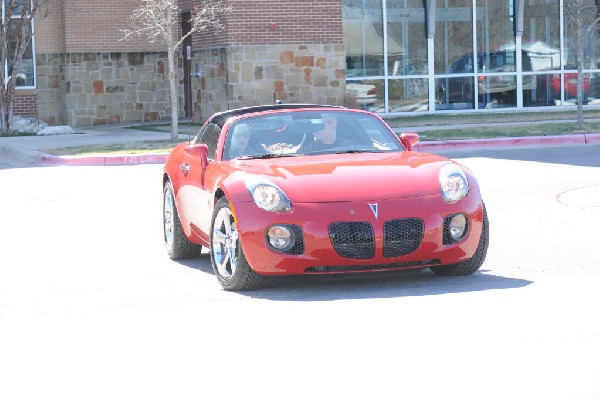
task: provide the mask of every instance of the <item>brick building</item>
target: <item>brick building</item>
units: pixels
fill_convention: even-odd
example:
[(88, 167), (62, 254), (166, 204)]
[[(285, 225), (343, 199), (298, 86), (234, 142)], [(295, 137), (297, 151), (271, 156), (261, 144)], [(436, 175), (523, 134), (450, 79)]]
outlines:
[[(205, 118), (214, 112), (240, 105), (271, 103), (278, 99), (294, 102), (340, 103), (343, 99), (345, 76), (345, 56), (342, 33), (340, 0), (286, 0), (277, 2), (276, 8), (271, 0), (229, 0), (232, 10), (226, 19), (227, 29), (221, 33), (196, 36), (183, 49), (178, 65), (181, 117)], [(30, 116), (37, 115), (51, 124), (68, 124), (74, 126), (170, 119), (169, 93), (165, 50), (142, 39), (122, 41), (121, 29), (128, 25), (130, 16), (140, 2), (136, 0), (102, 1), (74, 0), (51, 0), (48, 15), (35, 21), (35, 78), (30, 86), (19, 87), (15, 113)], [(192, 5), (191, 1), (179, 3), (184, 10)]]
[[(572, 106), (575, 98), (576, 58), (575, 26), (567, 14), (571, 3), (566, 0), (226, 0), (233, 10), (225, 19), (225, 31), (194, 36), (182, 49), (178, 62), (180, 116), (201, 120), (216, 111), (239, 106), (272, 103), (276, 100), (337, 104), (353, 104), (385, 115), (452, 112), (489, 112), (494, 109), (517, 110), (536, 107), (554, 109)], [(50, 0), (47, 18), (35, 20), (35, 41), (19, 87), (15, 110), (22, 115), (37, 115), (51, 124), (87, 125), (170, 119), (170, 112), (165, 50), (142, 39), (122, 41), (121, 29), (129, 25), (129, 18), (140, 0)], [(594, 29), (584, 44), (584, 102), (588, 108), (600, 104), (600, 41)], [(588, 0), (586, 15), (594, 19), (600, 8), (600, 0)], [(200, 1), (179, 1), (182, 10), (181, 21), (185, 21), (188, 9)]]

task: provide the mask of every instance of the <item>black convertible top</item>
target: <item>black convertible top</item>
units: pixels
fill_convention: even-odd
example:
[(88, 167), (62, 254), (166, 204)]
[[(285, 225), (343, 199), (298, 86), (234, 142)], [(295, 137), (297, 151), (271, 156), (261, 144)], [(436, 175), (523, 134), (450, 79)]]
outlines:
[(252, 106), (229, 110), (213, 114), (209, 119), (210, 122), (222, 127), (226, 120), (231, 117), (257, 112), (286, 109), (311, 108), (330, 108), (343, 109), (343, 106), (328, 105), (310, 104), (298, 104), (273, 104), (256, 106)]

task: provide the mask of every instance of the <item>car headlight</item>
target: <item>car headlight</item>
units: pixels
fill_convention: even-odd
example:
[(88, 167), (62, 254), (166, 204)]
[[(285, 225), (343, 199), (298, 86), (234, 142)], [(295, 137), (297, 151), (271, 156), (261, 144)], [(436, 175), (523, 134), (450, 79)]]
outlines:
[(440, 171), (439, 178), (441, 187), (441, 191), (443, 199), (446, 203), (454, 202), (462, 199), (468, 194), (469, 190), (467, 178), (461, 168), (455, 164), (447, 164), (442, 167)]
[(290, 200), (280, 188), (275, 184), (267, 179), (261, 178), (250, 178), (246, 180), (246, 185), (255, 204), (262, 209), (271, 212), (290, 212), (292, 208)]

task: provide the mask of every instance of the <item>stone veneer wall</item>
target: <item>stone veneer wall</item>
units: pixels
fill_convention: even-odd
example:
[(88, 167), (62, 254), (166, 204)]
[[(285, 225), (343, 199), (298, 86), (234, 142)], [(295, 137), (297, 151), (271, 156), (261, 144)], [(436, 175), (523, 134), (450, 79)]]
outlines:
[(219, 49), (202, 50), (195, 52), (192, 69), (201, 72), (201, 78), (193, 80), (194, 113), (195, 119), (205, 119), (213, 113), (234, 107), (268, 104), (273, 104), (277, 99), (290, 103), (311, 103), (343, 105), (345, 94), (345, 47), (340, 44), (331, 45), (325, 44), (311, 44), (309, 45), (274, 45), (236, 46)]
[[(308, 45), (237, 46), (195, 51), (191, 70), (201, 72), (201, 77), (192, 79), (193, 116), (196, 121), (204, 120), (215, 112), (242, 106), (271, 104), (278, 100), (290, 103), (314, 103), (343, 105), (345, 89), (345, 49), (343, 45), (312, 44)], [(171, 119), (170, 110), (166, 55), (162, 53), (70, 53), (66, 54), (41, 54), (37, 55), (38, 109), (39, 117), (51, 125), (67, 124), (73, 126), (83, 126)], [(179, 116), (183, 117), (183, 86), (179, 85)], [(177, 73), (183, 73), (180, 66)]]
[[(37, 54), (38, 106), (39, 117), (51, 125), (66, 124), (73, 126), (83, 126), (170, 119), (171, 111), (169, 99), (169, 89), (166, 54), (160, 53), (71, 53), (67, 54)], [(183, 91), (180, 87), (180, 116), (183, 115)]]

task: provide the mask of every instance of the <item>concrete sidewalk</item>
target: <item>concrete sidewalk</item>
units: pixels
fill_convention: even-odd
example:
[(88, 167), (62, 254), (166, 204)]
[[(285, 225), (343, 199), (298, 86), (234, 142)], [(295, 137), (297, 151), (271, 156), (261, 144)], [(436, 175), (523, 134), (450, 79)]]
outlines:
[[(15, 166), (98, 165), (107, 165), (160, 164), (165, 162), (168, 153), (158, 153), (80, 156), (58, 156), (45, 153), (43, 149), (53, 147), (64, 147), (95, 144), (111, 144), (155, 140), (169, 140), (169, 133), (137, 130), (127, 128), (132, 124), (126, 125), (108, 125), (76, 128), (76, 134), (41, 136), (28, 136), (6, 137), (0, 138), (0, 162)], [(546, 136), (532, 136), (512, 138), (435, 141), (423, 141), (416, 146), (415, 150), (423, 152), (437, 152), (463, 150), (509, 148), (535, 146), (559, 146), (600, 144), (600, 134), (576, 134), (572, 135)], [(407, 127), (395, 129), (398, 133), (409, 131), (420, 133), (441, 129), (439, 126), (420, 126), (415, 128)], [(181, 140), (191, 139), (190, 134), (180, 135)], [(452, 125), (452, 128), (460, 128), (462, 125)], [(473, 125), (465, 125), (466, 129)], [(516, 125), (521, 123), (508, 123)]]
[[(133, 124), (107, 125), (76, 128), (76, 134), (37, 136), (27, 136), (5, 137), (0, 138), (0, 159), (6, 159), (15, 163), (19, 166), (85, 165), (117, 165), (155, 163), (164, 163), (168, 154), (161, 153), (155, 154), (124, 155), (80, 156), (58, 156), (46, 153), (44, 149), (55, 147), (65, 147), (100, 144), (112, 144), (136, 142), (140, 141), (165, 140), (170, 139), (170, 133), (137, 130), (127, 128)], [(190, 139), (190, 135), (179, 135), (182, 140)]]

